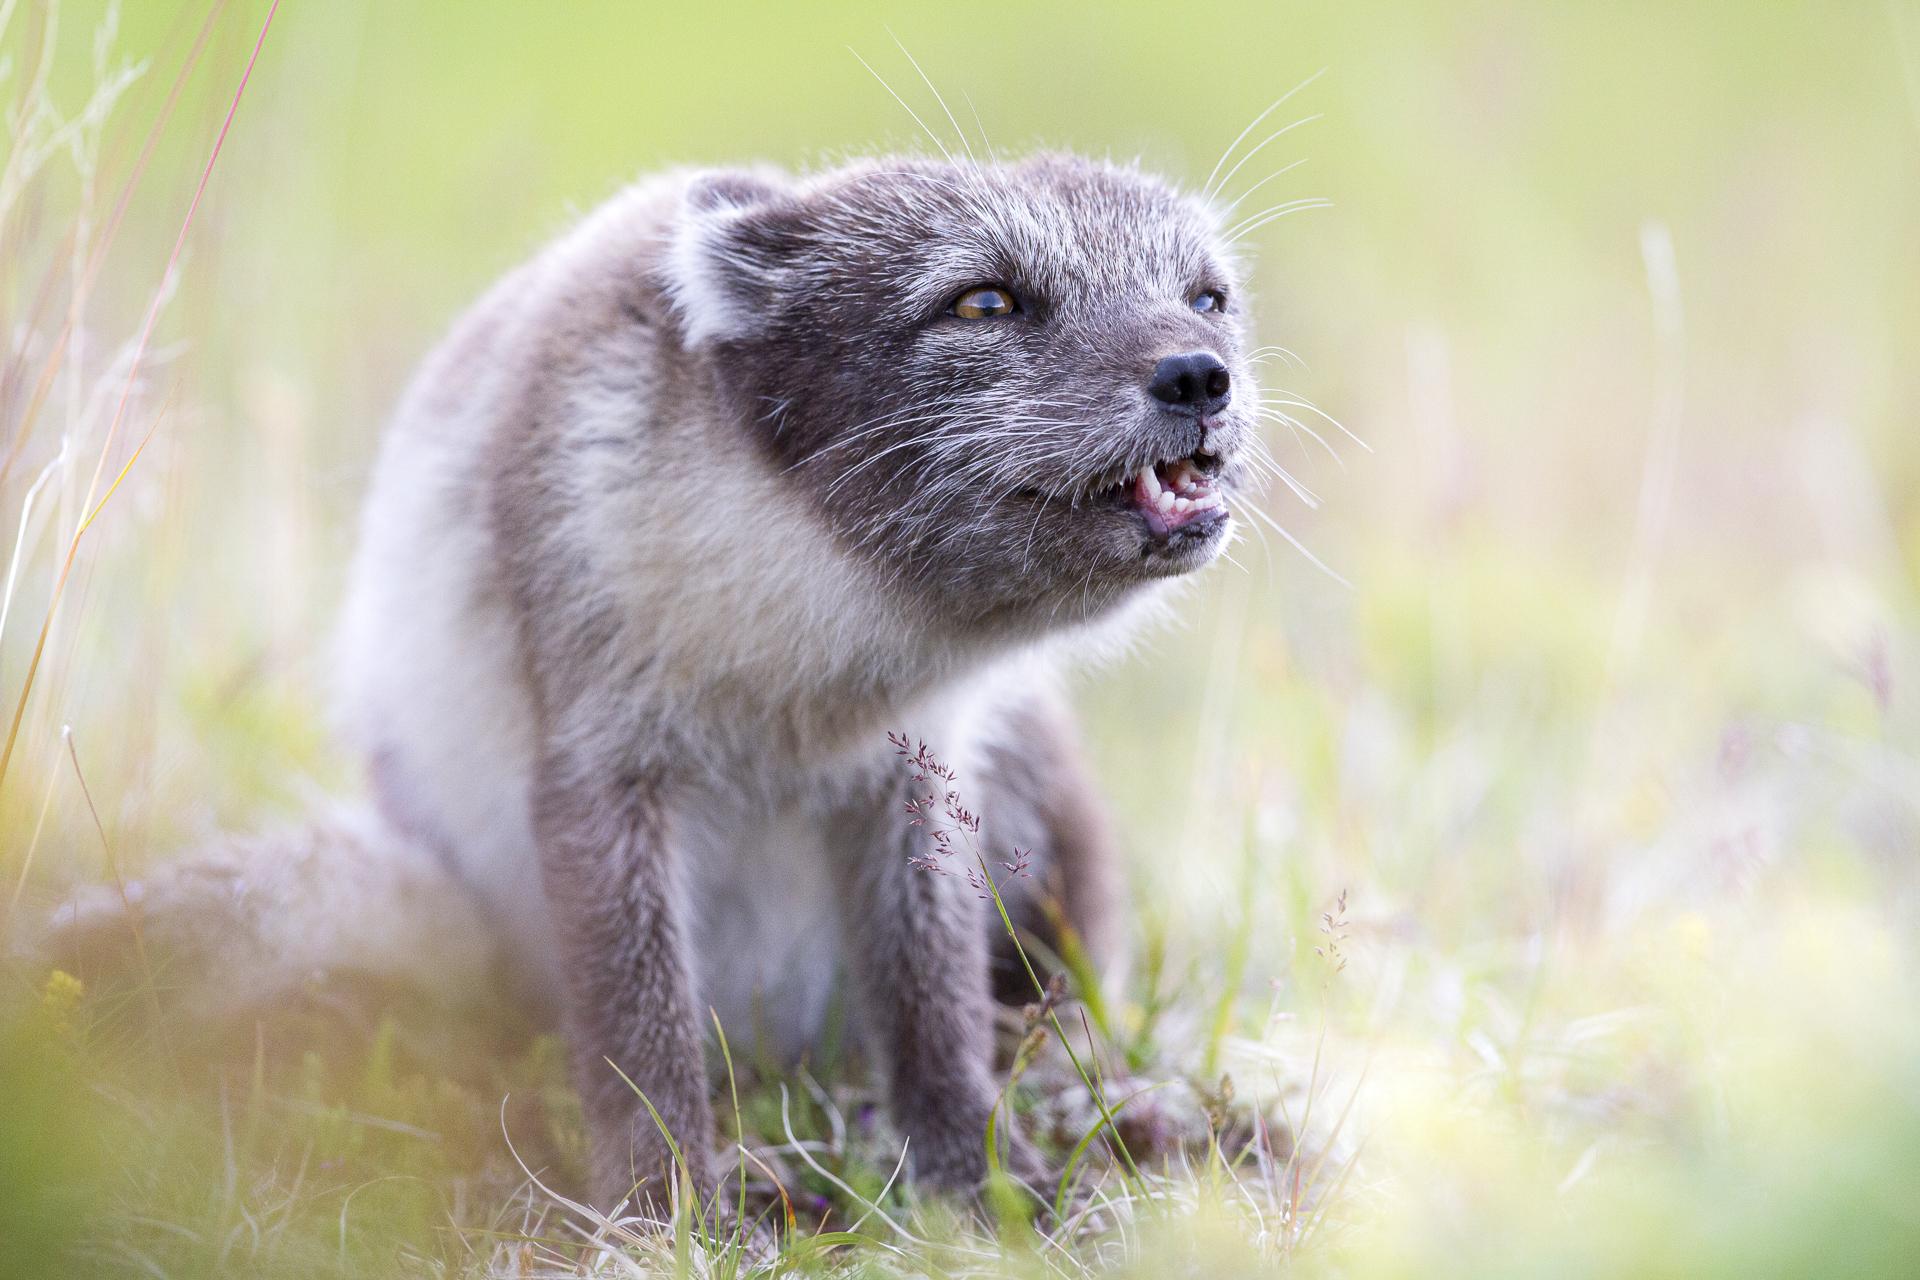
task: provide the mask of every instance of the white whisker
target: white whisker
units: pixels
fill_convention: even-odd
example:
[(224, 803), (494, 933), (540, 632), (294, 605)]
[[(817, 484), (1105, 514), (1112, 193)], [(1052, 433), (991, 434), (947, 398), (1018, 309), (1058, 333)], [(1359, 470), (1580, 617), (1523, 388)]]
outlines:
[[(1271, 144), (1294, 130), (1315, 122), (1323, 118), (1323, 114), (1317, 113), (1293, 122), (1270, 134), (1258, 144), (1243, 155), (1221, 179), (1221, 190), (1225, 187), (1246, 163)], [(1217, 193), (1209, 193), (1210, 198)]]
[(1282, 392), (1278, 397), (1264, 397), (1259, 401), (1263, 407), (1282, 406), (1303, 409), (1318, 416), (1343, 433), (1351, 440), (1369, 453), (1373, 452), (1372, 447), (1364, 440), (1351, 431), (1342, 423), (1309, 401), (1302, 398), (1293, 397), (1291, 393)]
[(1234, 243), (1274, 221), (1292, 214), (1312, 209), (1332, 207), (1333, 202), (1329, 199), (1314, 197), (1298, 199), (1269, 209), (1255, 219), (1237, 225), (1223, 237), (1230, 243)]
[(849, 45), (848, 50), (894, 99), (926, 134), (949, 164), (957, 164), (954, 158), (934, 132), (919, 115), (867, 61)]
[(889, 35), (929, 90), (953, 127), (970, 164), (977, 168), (978, 163), (967, 137), (940, 93), (914, 56), (889, 28)]
[(1354, 585), (1324, 563), (1309, 550), (1292, 534), (1256, 505), (1250, 505), (1246, 508), (1255, 516), (1266, 523), (1312, 564), (1332, 579), (1351, 590)]
[(1215, 189), (1215, 180), (1223, 166), (1246, 137), (1292, 97), (1310, 85), (1326, 72), (1324, 66), (1299, 83), (1275, 100), (1248, 124), (1225, 150), (1210, 172), (1202, 189), (1203, 197), (1211, 198)]
[(1304, 157), (1276, 170), (1252, 185), (1223, 207), (1223, 213), (1230, 213), (1262, 187), (1308, 162), (1308, 158)]

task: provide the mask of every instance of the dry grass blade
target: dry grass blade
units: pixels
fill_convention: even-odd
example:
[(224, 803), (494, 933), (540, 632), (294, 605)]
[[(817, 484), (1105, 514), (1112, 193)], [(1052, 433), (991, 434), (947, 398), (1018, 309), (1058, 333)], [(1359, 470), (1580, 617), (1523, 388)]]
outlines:
[(97, 513), (95, 498), (123, 420), (133, 396), (140, 367), (201, 202), (240, 105), (279, 6), (279, 0), (272, 0), (186, 211), (158, 287), (153, 294), (135, 344), (134, 355), (82, 504), (90, 514), (77, 526), (70, 540), (16, 701), (4, 746), (0, 748), (0, 792), (4, 792), (18, 737), (61, 594), (71, 574), (85, 530)]

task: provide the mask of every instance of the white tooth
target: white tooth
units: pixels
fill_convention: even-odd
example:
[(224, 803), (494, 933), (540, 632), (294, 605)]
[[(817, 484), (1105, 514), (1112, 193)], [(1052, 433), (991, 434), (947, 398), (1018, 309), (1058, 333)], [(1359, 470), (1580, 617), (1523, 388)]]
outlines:
[(1156, 500), (1163, 490), (1153, 466), (1150, 464), (1141, 469), (1140, 478), (1146, 489), (1150, 499)]
[(1155, 504), (1158, 510), (1164, 514), (1172, 511), (1177, 500), (1174, 494), (1168, 491), (1163, 491), (1158, 497)]
[(1184, 513), (1190, 511), (1195, 504), (1187, 498), (1181, 497), (1176, 499), (1173, 508), (1176, 513)]

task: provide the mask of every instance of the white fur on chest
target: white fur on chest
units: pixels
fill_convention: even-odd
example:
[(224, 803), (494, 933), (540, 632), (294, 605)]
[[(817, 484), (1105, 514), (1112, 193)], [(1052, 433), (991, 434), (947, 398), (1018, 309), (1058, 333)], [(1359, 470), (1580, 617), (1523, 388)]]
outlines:
[[(734, 1050), (755, 1046), (787, 1061), (819, 1042), (841, 980), (845, 947), (863, 945), (859, 936), (868, 923), (845, 916), (849, 877), (862, 875), (861, 859), (905, 856), (896, 842), (883, 835), (869, 847), (829, 848), (828, 838), (848, 839), (865, 826), (859, 807), (871, 805), (874, 830), (884, 833), (897, 820), (898, 793), (888, 780), (905, 778), (912, 766), (895, 755), (877, 729), (870, 744), (787, 775), (773, 803), (762, 805), (744, 788), (731, 792), (743, 800), (685, 804), (673, 817), (673, 840), (684, 871), (697, 999), (717, 1013)], [(1012, 660), (909, 705), (898, 706), (898, 731), (926, 740), (969, 784), (978, 784), (977, 764), (1008, 703), (1032, 695), (1045, 670), (1035, 661)], [(830, 821), (833, 812), (853, 822)], [(760, 770), (780, 768), (770, 760)]]
[(717, 1013), (736, 1059), (761, 1050), (788, 1061), (816, 1042), (827, 1018), (840, 966), (841, 895), (818, 820), (796, 808), (773, 816), (711, 824), (690, 820), (679, 825), (692, 920), (689, 932), (698, 1002)]

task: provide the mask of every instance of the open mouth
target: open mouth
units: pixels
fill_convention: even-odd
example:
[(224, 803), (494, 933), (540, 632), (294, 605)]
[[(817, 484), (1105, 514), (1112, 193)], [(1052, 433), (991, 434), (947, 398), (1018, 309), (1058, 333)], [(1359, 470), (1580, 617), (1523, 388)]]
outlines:
[(1039, 489), (1022, 489), (1020, 495), (1038, 501), (1058, 501), (1072, 507), (1125, 512), (1140, 520), (1149, 538), (1149, 548), (1192, 544), (1208, 538), (1228, 517), (1224, 479), (1225, 458), (1202, 449), (1183, 457), (1162, 460), (1130, 470), (1116, 468), (1094, 479), (1077, 493), (1064, 498), (1051, 498)]
[(1153, 533), (1164, 536), (1191, 525), (1210, 523), (1226, 515), (1224, 500), (1215, 485), (1213, 476), (1218, 470), (1219, 460), (1202, 452), (1188, 457), (1146, 465), (1119, 487)]

